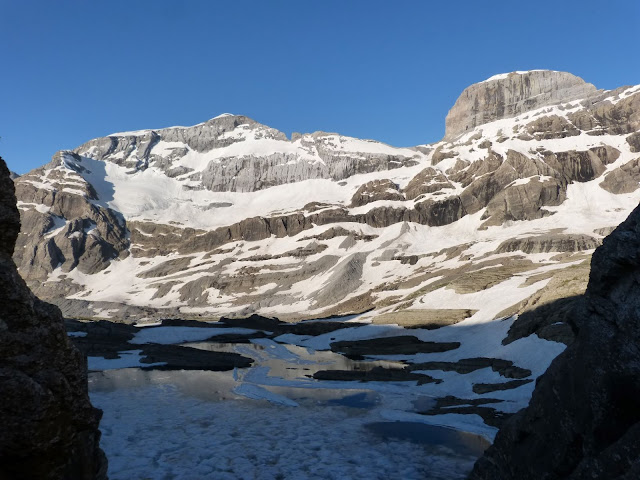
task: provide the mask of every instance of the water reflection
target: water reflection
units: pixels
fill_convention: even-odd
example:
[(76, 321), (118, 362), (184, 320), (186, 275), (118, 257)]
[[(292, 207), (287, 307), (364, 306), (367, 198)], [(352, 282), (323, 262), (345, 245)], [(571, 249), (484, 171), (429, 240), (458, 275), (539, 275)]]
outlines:
[[(381, 410), (388, 409), (411, 412), (428, 410), (435, 402), (432, 397), (408, 389), (407, 385), (395, 390), (392, 382), (378, 383), (332, 382), (313, 380), (313, 374), (321, 370), (367, 371), (377, 367), (401, 369), (405, 366), (401, 362), (352, 360), (331, 351), (316, 351), (295, 345), (281, 344), (269, 339), (253, 339), (251, 343), (198, 342), (182, 344), (189, 347), (209, 351), (237, 353), (254, 359), (255, 363), (251, 368), (223, 372), (191, 370), (187, 371), (166, 371), (131, 368), (94, 372), (89, 375), (89, 387), (92, 392), (107, 392), (151, 386), (210, 402), (231, 401), (258, 402), (269, 408), (292, 408), (268, 403), (270, 399), (286, 397), (304, 408), (317, 409), (341, 409), (349, 418), (360, 417), (366, 429), (383, 441), (391, 438), (404, 440), (435, 448), (448, 449), (456, 454), (479, 456), (490, 443), (480, 436), (441, 427), (408, 421), (382, 422)], [(235, 390), (242, 385), (256, 385), (265, 394), (263, 399), (249, 399), (241, 395), (243, 389)]]
[(105, 392), (150, 386), (164, 386), (170, 389), (176, 389), (187, 395), (209, 401), (217, 401), (239, 397), (231, 392), (237, 384), (231, 372), (202, 371), (198, 370), (178, 371), (145, 370), (137, 368), (125, 368), (127, 369), (107, 370), (100, 372), (89, 373), (89, 389), (94, 392)]
[[(179, 371), (167, 371), (145, 370), (134, 368), (123, 369), (94, 372), (89, 375), (89, 387), (92, 392), (105, 392), (150, 386), (163, 386), (169, 389), (177, 389), (183, 394), (207, 401), (236, 400), (244, 400), (244, 397), (233, 393), (234, 388), (241, 384), (242, 380), (236, 372), (218, 372), (193, 370)], [(371, 408), (381, 402), (381, 397), (379, 393), (365, 389), (310, 388), (289, 386), (261, 385), (268, 391), (294, 400), (303, 404), (316, 405), (339, 405), (357, 408)]]
[(327, 405), (334, 405), (345, 406), (355, 408), (374, 408), (380, 401), (380, 396), (372, 392), (360, 392), (334, 399), (328, 400)]
[(247, 344), (204, 342), (183, 344), (192, 348), (210, 351), (236, 353), (253, 358), (257, 364), (269, 369), (269, 376), (282, 378), (288, 380), (312, 379), (314, 373), (323, 370), (368, 371), (376, 367), (380, 367), (400, 369), (404, 367), (405, 363), (384, 360), (366, 361), (352, 360), (340, 354), (329, 351), (317, 351), (303, 347), (287, 344), (281, 344), (268, 339), (253, 339), (251, 343)]

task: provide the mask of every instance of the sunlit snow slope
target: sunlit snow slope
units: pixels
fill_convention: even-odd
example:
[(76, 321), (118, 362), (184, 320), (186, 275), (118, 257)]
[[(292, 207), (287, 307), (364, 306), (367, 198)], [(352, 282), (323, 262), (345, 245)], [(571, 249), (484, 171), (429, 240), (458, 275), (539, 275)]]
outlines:
[[(258, 313), (292, 320), (372, 310), (365, 317), (375, 322), (434, 326), (459, 322), (483, 322), (517, 313), (584, 289), (590, 255), (610, 229), (620, 223), (640, 201), (640, 86), (601, 91), (571, 74), (541, 70), (498, 75), (465, 90), (448, 116), (446, 141), (409, 148), (396, 148), (378, 142), (319, 132), (287, 138), (283, 133), (242, 116), (225, 114), (195, 126), (120, 133), (92, 140), (74, 150), (58, 152), (50, 163), (15, 180), (23, 226), (15, 258), (22, 275), (39, 295), (60, 305), (67, 315), (127, 321), (152, 316), (210, 317)], [(551, 323), (545, 325), (548, 338), (563, 336)]]

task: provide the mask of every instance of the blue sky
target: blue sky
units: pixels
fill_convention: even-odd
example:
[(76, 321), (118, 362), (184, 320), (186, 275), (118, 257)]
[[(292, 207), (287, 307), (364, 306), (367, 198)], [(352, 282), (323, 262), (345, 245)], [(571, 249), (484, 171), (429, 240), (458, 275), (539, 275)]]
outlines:
[(90, 139), (118, 131), (195, 124), (225, 112), (243, 114), (286, 133), (323, 130), (405, 146), (437, 141), (443, 136), (445, 115), (465, 87), (498, 73), (516, 70), (545, 69), (569, 71), (604, 89), (640, 82), (638, 26), (640, 22), (640, 3), (636, 0), (585, 1), (563, 0), (527, 2), (503, 1), (378, 1), (374, 0), (308, 1), (254, 1), (76, 0), (0, 0), (0, 154), (14, 171), (22, 173), (48, 162), (55, 151), (75, 147)]

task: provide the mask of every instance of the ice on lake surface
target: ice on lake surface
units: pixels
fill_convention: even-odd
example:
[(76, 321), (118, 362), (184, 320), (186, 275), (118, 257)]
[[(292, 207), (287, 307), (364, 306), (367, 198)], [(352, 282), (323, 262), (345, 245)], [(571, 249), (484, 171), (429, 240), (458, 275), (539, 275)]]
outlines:
[[(294, 396), (298, 407), (286, 406), (264, 400), (250, 400), (234, 394), (228, 389), (233, 383), (232, 373), (206, 372), (168, 372), (125, 369), (91, 375), (92, 399), (95, 405), (104, 410), (102, 445), (109, 458), (109, 474), (111, 479), (289, 479), (386, 479), (465, 478), (479, 452), (459, 451), (457, 443), (451, 447), (428, 442), (430, 425), (423, 425), (422, 439), (406, 438), (405, 427), (393, 432), (393, 423), (386, 422), (376, 407), (380, 402), (375, 393), (362, 390), (347, 393), (332, 389), (316, 389), (310, 394)], [(380, 424), (388, 425), (384, 436), (375, 431)], [(354, 395), (362, 395), (363, 403), (350, 404)]]
[(109, 459), (109, 476), (112, 480), (159, 479), (445, 479), (464, 478), (488, 442), (479, 436), (410, 421), (395, 421), (393, 412), (423, 417), (412, 412), (434, 401), (414, 388), (416, 382), (354, 382), (320, 381), (311, 378), (314, 372), (325, 369), (362, 370), (376, 366), (397, 367), (399, 362), (377, 361), (354, 361), (336, 353), (277, 343), (267, 339), (255, 339), (245, 345), (210, 342), (188, 343), (191, 348), (240, 353), (255, 359), (254, 367), (225, 372), (144, 370), (139, 368), (121, 368), (92, 373), (90, 379), (91, 398), (96, 406), (104, 410), (102, 445)]

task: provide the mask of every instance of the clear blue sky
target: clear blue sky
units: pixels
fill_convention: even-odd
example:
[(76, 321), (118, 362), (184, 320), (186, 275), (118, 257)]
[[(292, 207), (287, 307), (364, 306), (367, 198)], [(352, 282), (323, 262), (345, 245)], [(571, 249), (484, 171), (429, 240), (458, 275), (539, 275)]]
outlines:
[(569, 71), (604, 89), (640, 82), (639, 0), (467, 1), (293, 0), (289, 1), (47, 0), (0, 0), (0, 154), (20, 174), (48, 162), (56, 150), (73, 148), (90, 139), (118, 131), (196, 124), (224, 112), (243, 114), (286, 133), (324, 130), (406, 146), (436, 141), (443, 136), (445, 114), (465, 87), (495, 74), (514, 70), (545, 69)]

